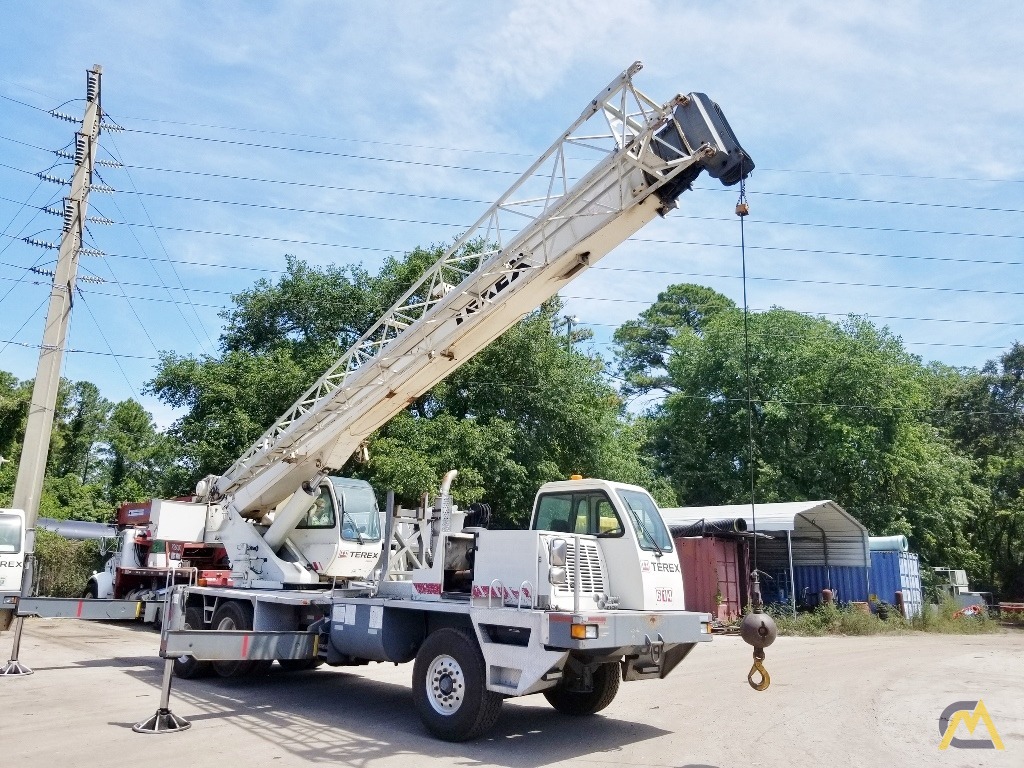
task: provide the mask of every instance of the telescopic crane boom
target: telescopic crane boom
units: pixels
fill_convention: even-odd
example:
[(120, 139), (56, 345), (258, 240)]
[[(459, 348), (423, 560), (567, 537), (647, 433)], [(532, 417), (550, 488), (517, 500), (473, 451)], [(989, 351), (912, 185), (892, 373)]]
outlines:
[[(313, 489), (328, 470), (340, 468), (375, 430), (651, 220), (676, 207), (676, 200), (703, 170), (730, 186), (754, 169), (716, 105), (703, 94), (678, 95), (661, 105), (636, 89), (631, 78), (643, 66), (637, 61), (602, 90), (564, 133), (403, 296), (222, 475), (206, 478), (196, 492), (244, 517), (258, 518), (304, 486)], [(302, 515), (279, 513), (264, 537), (273, 549), (282, 543)], [(597, 151), (600, 159), (576, 180), (569, 174), (578, 164), (568, 151)]]

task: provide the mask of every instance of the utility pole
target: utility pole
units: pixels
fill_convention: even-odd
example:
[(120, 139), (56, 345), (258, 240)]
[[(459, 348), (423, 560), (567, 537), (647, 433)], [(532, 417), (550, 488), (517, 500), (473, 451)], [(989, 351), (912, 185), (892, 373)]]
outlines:
[(101, 115), (100, 96), (102, 67), (95, 65), (87, 73), (86, 106), (81, 129), (76, 135), (75, 150), (75, 169), (69, 197), (64, 200), (64, 226), (53, 281), (18, 473), (13, 496), (13, 507), (24, 511), (26, 528), (32, 537), (37, 517), (61, 372), (66, 338), (72, 307), (78, 267), (79, 252), (83, 243), (89, 196), (98, 145)]
[(573, 335), (573, 325), (579, 323), (579, 317), (572, 315), (567, 315), (563, 317), (567, 327), (566, 338), (566, 345), (567, 351), (571, 352), (573, 347), (574, 340)]
[[(101, 66), (95, 65), (87, 73), (86, 106), (81, 129), (76, 135), (74, 158), (75, 166), (70, 195), (64, 202), (64, 223), (32, 396), (26, 430), (13, 497), (14, 508), (23, 510), (25, 516), (26, 542), (21, 590), (22, 599), (31, 594), (35, 530), (62, 367), (65, 342), (72, 308), (80, 252), (83, 244), (89, 196), (98, 146), (101, 115)], [(25, 617), (17, 616), (11, 658), (0, 671), (0, 676), (32, 675), (32, 671), (18, 660)]]

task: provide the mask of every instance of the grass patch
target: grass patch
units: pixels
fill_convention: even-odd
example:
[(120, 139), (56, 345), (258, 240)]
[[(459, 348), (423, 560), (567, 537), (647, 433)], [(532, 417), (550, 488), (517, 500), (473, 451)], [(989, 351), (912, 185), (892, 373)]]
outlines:
[(985, 615), (956, 617), (959, 606), (952, 601), (947, 601), (937, 607), (926, 605), (923, 615), (909, 620), (892, 610), (884, 620), (874, 613), (867, 613), (847, 605), (825, 604), (810, 612), (793, 615), (789, 610), (769, 607), (768, 611), (776, 621), (781, 636), (864, 635), (901, 634), (913, 631), (920, 631), (947, 634), (974, 634), (998, 631), (999, 623)]

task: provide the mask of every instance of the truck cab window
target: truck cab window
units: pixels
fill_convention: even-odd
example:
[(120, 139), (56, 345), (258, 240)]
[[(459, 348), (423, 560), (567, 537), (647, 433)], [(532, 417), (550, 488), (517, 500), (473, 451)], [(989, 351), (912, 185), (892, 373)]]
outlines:
[(22, 534), (20, 518), (14, 515), (0, 514), (0, 554), (18, 554), (21, 550), (21, 536)]
[(547, 494), (541, 497), (533, 529), (565, 533), (600, 535), (608, 537), (621, 536), (624, 532), (620, 519), (607, 495), (599, 491), (592, 491), (583, 493), (561, 494)]

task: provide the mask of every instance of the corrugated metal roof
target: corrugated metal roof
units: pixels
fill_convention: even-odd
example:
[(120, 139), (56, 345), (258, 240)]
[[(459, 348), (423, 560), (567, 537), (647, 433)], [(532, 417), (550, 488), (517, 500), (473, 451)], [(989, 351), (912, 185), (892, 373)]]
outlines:
[[(749, 533), (755, 531), (784, 539), (787, 532), (791, 534), (794, 563), (798, 565), (825, 565), (870, 567), (868, 532), (856, 519), (831, 500), (755, 504), (753, 516), (749, 504), (670, 508), (661, 509), (668, 526), (693, 524), (701, 520), (745, 519)], [(768, 565), (779, 559), (783, 565), (788, 563), (785, 541), (779, 542), (764, 542), (759, 545)]]

